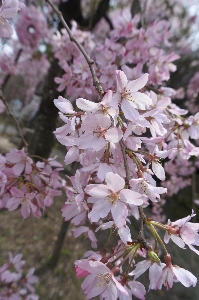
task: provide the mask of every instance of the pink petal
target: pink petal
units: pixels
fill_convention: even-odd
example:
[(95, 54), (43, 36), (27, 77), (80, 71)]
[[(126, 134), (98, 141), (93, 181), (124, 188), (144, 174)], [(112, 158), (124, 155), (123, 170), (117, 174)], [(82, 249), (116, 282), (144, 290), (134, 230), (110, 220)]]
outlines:
[(123, 202), (119, 201), (117, 203), (112, 205), (111, 211), (113, 218), (114, 221), (117, 227), (120, 228), (126, 225), (126, 219), (128, 215), (128, 210), (126, 206)]
[(142, 195), (138, 193), (128, 189), (123, 189), (120, 193), (120, 197), (121, 201), (125, 202), (131, 205), (131, 204), (136, 205), (141, 205), (143, 204)]
[(106, 174), (105, 180), (109, 189), (116, 193), (117, 192), (124, 188), (125, 184), (125, 183), (124, 179), (117, 174), (115, 174), (111, 172), (110, 172)]
[(13, 171), (15, 175), (20, 175), (23, 171), (25, 166), (23, 162), (20, 162), (14, 165), (16, 166), (13, 167)]
[(11, 193), (13, 197), (19, 198), (23, 198), (24, 197), (24, 193), (20, 190), (15, 187), (12, 187), (10, 190)]
[(85, 192), (91, 196), (97, 198), (102, 198), (107, 197), (110, 193), (109, 189), (106, 185), (100, 184), (89, 184), (91, 185), (87, 185), (85, 189)]
[(148, 80), (148, 78), (149, 74), (146, 73), (144, 74), (139, 78), (135, 80), (131, 81), (127, 84), (127, 90), (130, 90), (132, 92), (136, 92), (145, 86)]
[(197, 278), (190, 272), (182, 268), (177, 267), (173, 267), (173, 272), (179, 281), (186, 287), (190, 287), (192, 284), (194, 288), (195, 287), (197, 282)]
[(126, 88), (128, 81), (126, 76), (123, 71), (117, 70), (116, 73), (117, 89), (118, 92), (123, 92), (124, 88)]
[(88, 216), (92, 223), (93, 222), (98, 222), (100, 218), (105, 218), (107, 216), (111, 209), (112, 205), (112, 203), (107, 201), (101, 201), (101, 200), (94, 204), (94, 205), (91, 212), (88, 215)]
[(128, 283), (129, 287), (130, 286), (132, 294), (139, 299), (144, 300), (145, 298), (146, 290), (143, 284), (137, 281), (131, 281), (129, 282)]
[(122, 110), (123, 111), (125, 116), (128, 120), (133, 121), (137, 120), (139, 117), (139, 112), (133, 107), (132, 107), (131, 103), (127, 100), (124, 99), (122, 102), (121, 106)]
[(79, 158), (79, 149), (76, 147), (71, 147), (68, 151), (65, 157), (64, 161), (66, 165), (70, 164), (75, 161)]
[(114, 276), (112, 276), (112, 280), (113, 280), (117, 287), (121, 292), (127, 296), (130, 295), (128, 293), (122, 285), (118, 282)]
[(115, 128), (111, 127), (113, 128), (108, 129), (106, 133), (105, 132), (105, 136), (106, 140), (107, 140), (114, 143), (118, 143), (121, 139), (123, 135), (123, 133), (121, 129), (119, 128)]
[(79, 98), (76, 100), (76, 104), (78, 108), (84, 111), (88, 111), (92, 112), (97, 110), (100, 109), (100, 105), (99, 103), (95, 103), (91, 101), (87, 100), (83, 98)]
[(152, 162), (152, 169), (155, 175), (161, 180), (165, 180), (165, 173), (164, 169), (160, 163), (156, 162)]

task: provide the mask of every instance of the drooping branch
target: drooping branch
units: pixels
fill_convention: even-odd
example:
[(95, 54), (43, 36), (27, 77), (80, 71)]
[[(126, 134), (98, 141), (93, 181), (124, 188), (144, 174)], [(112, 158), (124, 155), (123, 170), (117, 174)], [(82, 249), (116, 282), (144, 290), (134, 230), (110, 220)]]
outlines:
[(102, 86), (99, 81), (96, 75), (96, 74), (93, 64), (94, 66), (94, 62), (89, 56), (85, 50), (82, 46), (74, 36), (71, 31), (69, 27), (65, 21), (63, 17), (62, 12), (53, 4), (51, 0), (46, 0), (46, 1), (51, 7), (58, 16), (63, 26), (66, 30), (70, 38), (70, 40), (74, 42), (77, 46), (83, 55), (89, 66), (92, 76), (93, 80), (93, 84), (101, 98), (104, 96), (104, 92)]
[(121, 142), (120, 140), (120, 144), (123, 157), (124, 164), (126, 175), (126, 181), (127, 185), (129, 185), (130, 177), (130, 172), (129, 167), (127, 161), (126, 153), (125, 149), (125, 145), (122, 140)]
[(3, 95), (1, 87), (0, 90), (0, 98), (3, 102), (9, 112), (9, 113), (11, 117), (14, 121), (16, 125), (16, 127), (18, 131), (19, 135), (21, 138), (25, 147), (25, 151), (27, 154), (28, 150), (28, 144), (25, 139), (22, 133), (19, 123), (12, 112), (12, 111), (4, 96)]
[[(3, 83), (1, 84), (1, 88), (4, 92), (4, 90), (8, 82), (12, 75), (11, 74), (7, 74), (4, 79)], [(23, 50), (21, 49), (20, 48), (17, 54), (14, 62), (15, 66), (16, 66), (19, 59)]]

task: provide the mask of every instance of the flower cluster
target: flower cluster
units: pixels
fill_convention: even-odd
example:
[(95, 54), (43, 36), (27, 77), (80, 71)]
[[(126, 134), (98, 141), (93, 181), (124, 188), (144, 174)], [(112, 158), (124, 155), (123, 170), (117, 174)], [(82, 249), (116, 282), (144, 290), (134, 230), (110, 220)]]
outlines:
[(0, 8), (0, 37), (3, 37), (10, 38), (13, 32), (13, 30), (8, 21), (9, 20), (13, 19), (17, 14), (18, 10), (20, 9), (20, 5), (18, 0), (2, 0), (2, 4)]
[(62, 193), (57, 189), (62, 187), (62, 180), (58, 173), (62, 169), (62, 165), (54, 159), (43, 160), (36, 163), (25, 153), (24, 149), (20, 150), (12, 149), (5, 157), (1, 155), (0, 158), (0, 208), (7, 208), (10, 212), (20, 207), (20, 211), (23, 217), (26, 218), (32, 213), (36, 217), (41, 217), (41, 211), (45, 210), (45, 206), (52, 206), (54, 197), (59, 195)]
[(11, 252), (8, 253), (9, 258), (9, 262), (0, 267), (0, 298), (3, 300), (15, 299), (24, 300), (38, 300), (39, 298), (35, 293), (34, 285), (38, 282), (38, 278), (34, 275), (34, 268), (29, 269), (29, 270), (25, 276), (23, 270), (25, 262), (22, 258), (22, 254), (18, 254), (14, 258)]
[[(167, 192), (166, 188), (156, 186), (155, 176), (163, 182), (166, 178), (164, 169), (160, 161), (167, 158), (168, 166), (183, 163), (185, 167), (190, 157), (199, 155), (199, 149), (190, 142), (188, 138), (198, 138), (198, 125), (194, 121), (198, 116), (185, 118), (186, 111), (173, 104), (169, 95), (175, 91), (165, 89), (152, 92), (148, 86), (148, 74), (144, 74), (140, 77), (130, 82), (123, 71), (115, 70), (117, 91), (108, 90), (101, 101), (96, 103), (80, 97), (76, 101), (77, 112), (70, 101), (60, 96), (54, 102), (59, 111), (60, 117), (65, 124), (54, 132), (56, 137), (60, 143), (66, 146), (67, 152), (65, 159), (66, 165), (78, 160), (81, 166), (74, 176), (70, 177), (72, 185), (65, 187), (67, 199), (62, 209), (63, 216), (66, 221), (70, 220), (77, 228), (73, 230), (75, 238), (83, 233), (90, 239), (93, 247), (97, 247), (97, 238), (95, 233), (100, 229), (118, 233), (119, 239), (118, 246), (112, 249), (113, 253), (99, 254), (94, 252), (87, 260), (76, 261), (77, 276), (87, 276), (82, 285), (83, 289), (88, 299), (101, 294), (102, 299), (131, 299), (132, 295), (144, 300), (146, 292), (144, 286), (135, 280), (149, 268), (150, 289), (161, 289), (163, 285), (170, 289), (177, 280), (187, 287), (196, 285), (197, 279), (190, 272), (172, 264), (165, 246), (155, 228), (157, 226), (165, 230), (169, 235), (174, 233), (179, 234), (178, 221), (164, 225), (146, 217), (142, 210), (151, 203), (155, 203), (160, 199), (161, 195)], [(132, 239), (129, 224), (132, 216), (141, 221), (147, 226), (156, 242), (154, 247), (145, 240), (142, 230), (138, 235), (136, 240)], [(188, 217), (184, 222), (185, 226), (181, 230), (186, 235), (192, 233), (191, 241), (187, 241), (188, 246), (197, 253), (199, 252), (192, 245), (198, 246), (198, 224), (187, 224)], [(165, 263), (161, 263), (158, 254), (158, 242), (162, 245), (165, 253)], [(147, 260), (137, 264), (135, 269), (131, 270), (133, 266), (135, 257), (144, 255), (148, 256)], [(183, 248), (184, 242), (181, 232), (180, 238), (172, 235), (174, 241), (182, 240), (176, 244)], [(126, 271), (122, 275), (120, 267), (129, 259), (129, 264)], [(85, 222), (87, 218), (91, 222), (90, 226)], [(134, 275), (133, 281), (129, 278)], [(165, 243), (170, 238), (165, 238)], [(118, 277), (114, 276), (119, 273)]]
[[(190, 159), (199, 156), (199, 148), (193, 144), (199, 137), (199, 113), (186, 117), (188, 111), (172, 103), (172, 99), (183, 98), (183, 89), (175, 90), (165, 86), (170, 77), (170, 73), (175, 71), (176, 67), (173, 63), (180, 56), (171, 50), (171, 44), (169, 40), (172, 35), (169, 22), (158, 18), (152, 21), (154, 6), (147, 10), (143, 16), (136, 15), (132, 18), (130, 12), (125, 10), (119, 15), (113, 13), (112, 20), (113, 28), (106, 39), (97, 34), (79, 30), (76, 23), (72, 22), (72, 33), (95, 63), (88, 66), (83, 54), (75, 45), (66, 27), (56, 35), (47, 30), (47, 23), (40, 8), (32, 6), (21, 9), (16, 28), (18, 36), (17, 47), (10, 44), (14, 49), (12, 55), (2, 54), (0, 58), (1, 70), (13, 74), (25, 74), (25, 81), (28, 85), (27, 94), (30, 98), (49, 66), (48, 59), (39, 44), (46, 35), (48, 39), (44, 47), (48, 56), (54, 55), (64, 72), (62, 76), (53, 78), (59, 84), (58, 91), (65, 91), (68, 99), (60, 96), (54, 101), (64, 125), (56, 129), (54, 133), (58, 141), (66, 147), (65, 165), (78, 162), (79, 168), (73, 177), (66, 176), (71, 185), (64, 185), (58, 173), (63, 167), (52, 158), (34, 163), (24, 150), (13, 149), (4, 156), (0, 155), (0, 208), (6, 208), (10, 211), (19, 208), (23, 217), (27, 218), (31, 213), (36, 217), (40, 217), (42, 210), (53, 203), (53, 198), (61, 193), (58, 189), (64, 188), (67, 199), (61, 211), (65, 221), (71, 221), (76, 227), (72, 229), (75, 238), (82, 234), (86, 235), (90, 240), (93, 248), (97, 247), (99, 229), (110, 231), (110, 239), (114, 234), (117, 239), (110, 252), (106, 246), (101, 252), (88, 251), (82, 259), (75, 262), (77, 277), (87, 276), (81, 285), (87, 300), (99, 295), (101, 299), (114, 300), (130, 300), (133, 296), (145, 300), (146, 289), (143, 284), (136, 279), (149, 269), (149, 289), (171, 288), (174, 282), (181, 282), (185, 287), (196, 286), (197, 278), (188, 271), (173, 264), (165, 244), (171, 240), (181, 248), (187, 247), (199, 254), (195, 247), (199, 246), (199, 225), (189, 222), (194, 214), (174, 222), (169, 221), (166, 225), (159, 222), (145, 215), (144, 208), (151, 204), (156, 215), (161, 211), (160, 203), (164, 203), (163, 194), (171, 195), (190, 183), (190, 177), (197, 168)], [(0, 272), (0, 279), (3, 283), (3, 297), (14, 296), (15, 291), (25, 299), (38, 299), (35, 295), (27, 295), (27, 291), (35, 292), (31, 285), (35, 280), (32, 269), (22, 280), (21, 269), (23, 263), (20, 255), (13, 258), (10, 254), (10, 263), (3, 266)], [(19, 0), (4, 0), (0, 9), (0, 37), (11, 37), (12, 30), (7, 21), (15, 17), (20, 5)], [(187, 93), (188, 97), (197, 98), (198, 92), (197, 88), (198, 72), (190, 81)], [(100, 90), (105, 91), (100, 99), (93, 84), (94, 76), (90, 71), (91, 65), (95, 65), (96, 73), (102, 85)], [(133, 218), (139, 220), (140, 226), (136, 236), (132, 236), (131, 225)], [(168, 7), (157, 4), (159, 17), (168, 14)], [(145, 239), (144, 227), (147, 227), (153, 239)], [(163, 241), (155, 227), (163, 229), (166, 233)], [(164, 263), (159, 258), (159, 245), (164, 250)], [(16, 281), (23, 281), (25, 288), (18, 291)], [(144, 16), (149, 23), (147, 27), (142, 26)], [(19, 273), (10, 273), (13, 266)], [(192, 102), (188, 107), (193, 111), (194, 107)], [(22, 47), (24, 52), (19, 59)], [(73, 106), (70, 100), (76, 100)], [(137, 262), (137, 258), (142, 259), (147, 258)]]

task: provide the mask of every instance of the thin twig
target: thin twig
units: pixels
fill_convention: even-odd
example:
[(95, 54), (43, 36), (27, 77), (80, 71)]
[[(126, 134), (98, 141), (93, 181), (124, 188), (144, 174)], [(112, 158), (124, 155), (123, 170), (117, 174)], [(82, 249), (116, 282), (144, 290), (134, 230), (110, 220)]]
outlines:
[(148, 249), (149, 245), (144, 235), (144, 224), (146, 217), (146, 215), (145, 215), (142, 207), (140, 206), (138, 206), (138, 209), (140, 217), (140, 226), (139, 233), (137, 238), (138, 242), (139, 240), (140, 242), (145, 249)]
[(52, 2), (51, 0), (46, 0), (46, 1), (51, 7), (58, 16), (63, 26), (66, 30), (70, 38), (70, 40), (74, 42), (77, 46), (83, 55), (87, 62), (89, 66), (92, 76), (93, 80), (93, 84), (101, 98), (104, 96), (104, 92), (102, 86), (97, 77), (96, 74), (94, 67), (93, 68), (94, 62), (89, 56), (82, 46), (74, 36), (71, 31), (64, 19), (62, 13), (56, 7)]
[(3, 102), (10, 114), (15, 123), (20, 136), (24, 144), (26, 154), (28, 151), (28, 144), (25, 139), (22, 133), (19, 123), (12, 112), (12, 111), (9, 105), (5, 99), (4, 95), (3, 97), (2, 89), (0, 87), (0, 98)]
[[(12, 75), (11, 74), (7, 74), (5, 78), (4, 79), (3, 84), (2, 82), (1, 87), (1, 88), (3, 92), (8, 82)], [(14, 62), (15, 66), (16, 66), (19, 59), (21, 55), (22, 51), (22, 49), (19, 49), (18, 53), (17, 54)]]
[(120, 144), (122, 152), (124, 164), (125, 169), (126, 173), (126, 179), (128, 186), (129, 184), (129, 182), (131, 178), (130, 173), (130, 172), (127, 160), (125, 148), (126, 148), (124, 143), (122, 142), (124, 141), (120, 141)]

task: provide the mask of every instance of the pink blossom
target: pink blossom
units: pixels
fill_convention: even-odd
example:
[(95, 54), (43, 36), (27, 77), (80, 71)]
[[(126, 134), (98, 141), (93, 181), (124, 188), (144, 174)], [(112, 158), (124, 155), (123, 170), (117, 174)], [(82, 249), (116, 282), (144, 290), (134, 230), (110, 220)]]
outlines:
[(100, 218), (105, 218), (111, 211), (114, 222), (118, 228), (123, 227), (126, 223), (126, 218), (128, 214), (128, 206), (135, 205), (141, 205), (143, 202), (139, 193), (133, 191), (128, 189), (124, 189), (125, 183), (124, 179), (117, 174), (110, 172), (106, 174), (105, 179), (106, 185), (102, 184), (90, 184), (85, 188), (85, 192), (91, 196), (87, 201), (94, 204), (92, 210), (88, 216), (92, 222), (98, 222)]
[(19, 11), (19, 4), (18, 0), (2, 0), (2, 5), (0, 8), (0, 37), (3, 37), (10, 38), (13, 32), (13, 30), (12, 28), (7, 21), (8, 18), (8, 20), (14, 18), (17, 14), (18, 9)]
[(132, 281), (128, 280), (130, 281), (127, 281), (127, 285), (124, 286), (125, 290), (128, 292), (128, 296), (123, 293), (119, 290), (118, 291), (118, 296), (120, 300), (132, 300), (132, 296), (134, 296), (139, 299), (144, 300), (145, 300), (146, 290), (143, 284), (139, 282), (134, 280)]
[(80, 149), (86, 149), (90, 148), (96, 151), (100, 150), (106, 146), (108, 142), (118, 143), (121, 140), (122, 136), (122, 132), (120, 128), (112, 127), (111, 126), (111, 120), (108, 116), (104, 116), (100, 114), (97, 114), (93, 115), (92, 113), (88, 113), (82, 123), (81, 129), (84, 133), (79, 138), (77, 142)]
[(87, 296), (86, 299), (90, 299), (99, 295), (103, 297), (105, 297), (110, 300), (116, 300), (117, 298), (117, 292), (118, 290), (128, 296), (128, 292), (125, 289), (116, 279), (111, 271), (106, 265), (99, 261), (85, 260), (80, 260), (75, 262), (75, 265), (80, 268), (90, 273), (83, 282), (81, 286), (84, 292)]
[(146, 197), (147, 197), (152, 201), (157, 202), (157, 199), (160, 199), (160, 194), (166, 193), (167, 191), (167, 189), (162, 187), (158, 187), (154, 186), (147, 181), (147, 180), (143, 178), (138, 178), (140, 179), (132, 179), (130, 180), (130, 184), (133, 190), (137, 191), (138, 193), (142, 194)]
[(102, 101), (98, 103), (93, 102), (82, 98), (78, 98), (76, 101), (76, 104), (78, 108), (84, 111), (89, 112), (96, 113), (100, 113), (100, 111), (104, 115), (108, 114), (109, 115), (113, 117), (111, 118), (115, 118), (117, 114), (117, 110), (112, 107), (111, 103), (113, 95), (113, 94), (112, 90), (108, 90), (102, 99)]
[(133, 121), (139, 118), (139, 114), (138, 109), (142, 109), (143, 111), (147, 107), (152, 104), (152, 100), (148, 96), (143, 93), (137, 91), (139, 90), (145, 86), (148, 80), (148, 74), (144, 74), (139, 78), (133, 81), (128, 81), (126, 75), (121, 71), (116, 71), (117, 87), (117, 93), (114, 95), (112, 103), (113, 107), (117, 109), (117, 106), (120, 104), (125, 116), (128, 120)]
[(185, 287), (189, 287), (191, 286), (195, 287), (197, 282), (197, 278), (190, 272), (184, 269), (174, 265), (169, 266), (171, 267), (167, 267), (165, 266), (159, 279), (157, 283), (157, 284), (156, 288), (161, 289), (162, 289), (162, 285), (166, 286), (167, 288), (168, 289), (173, 287), (173, 282), (181, 282)]
[(20, 12), (20, 14), (18, 20), (16, 24), (16, 29), (18, 37), (20, 42), (23, 46), (33, 48), (33, 49), (37, 47), (40, 41), (46, 36), (47, 32), (47, 25), (46, 20), (43, 15), (41, 9), (32, 5), (27, 6), (29, 7), (23, 7)]
[(88, 229), (90, 228), (85, 226), (81, 226), (76, 229), (72, 229), (75, 239), (76, 238), (82, 234), (83, 234), (89, 238), (91, 242), (92, 247), (95, 248), (97, 247), (97, 240), (95, 235), (93, 231), (94, 230)]
[(187, 243), (188, 247), (196, 253), (199, 254), (199, 251), (192, 246), (194, 245), (199, 246), (199, 233), (198, 235), (199, 227), (199, 223), (192, 223), (188, 221), (196, 214), (192, 214), (182, 219), (172, 222), (169, 219), (167, 224), (168, 228), (165, 234), (164, 240), (167, 244), (168, 243), (170, 238), (176, 244), (181, 248), (184, 248)]
[(145, 272), (149, 269), (149, 278), (150, 282), (149, 289), (156, 289), (156, 285), (160, 278), (162, 273), (163, 267), (164, 269), (165, 264), (159, 263), (149, 260), (145, 260), (138, 263), (137, 264), (135, 270), (134, 270), (128, 275), (134, 275), (134, 279), (136, 279)]
[(33, 163), (32, 159), (30, 159), (24, 151), (24, 149), (20, 150), (13, 149), (10, 151), (11, 152), (6, 154), (6, 157), (8, 161), (9, 162), (15, 165), (12, 168), (13, 171), (15, 175), (20, 175), (23, 171), (27, 174), (30, 174), (32, 171), (32, 163)]
[(21, 203), (21, 213), (24, 218), (27, 218), (30, 214), (31, 210), (36, 213), (37, 207), (32, 203), (32, 199), (36, 196), (35, 195), (34, 193), (28, 193), (18, 189), (16, 187), (12, 187), (10, 191), (12, 195), (12, 197), (8, 200), (7, 204), (7, 208), (11, 211), (12, 211), (18, 207)]

